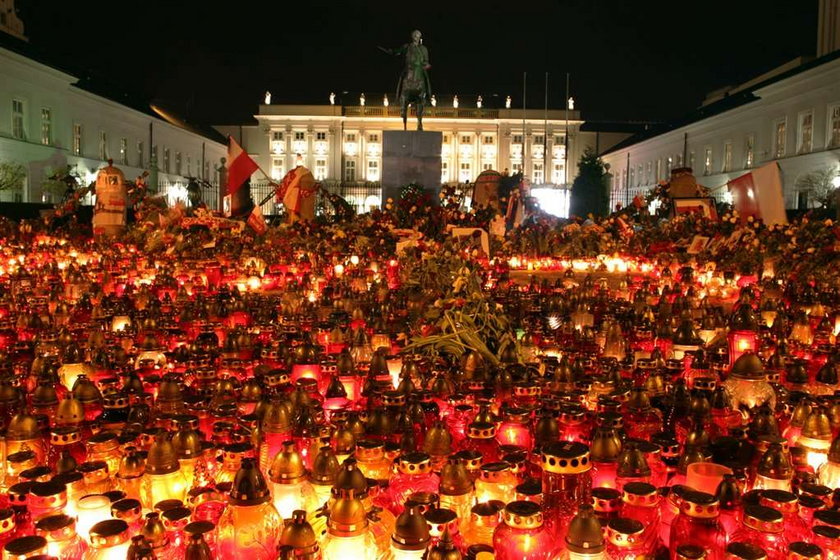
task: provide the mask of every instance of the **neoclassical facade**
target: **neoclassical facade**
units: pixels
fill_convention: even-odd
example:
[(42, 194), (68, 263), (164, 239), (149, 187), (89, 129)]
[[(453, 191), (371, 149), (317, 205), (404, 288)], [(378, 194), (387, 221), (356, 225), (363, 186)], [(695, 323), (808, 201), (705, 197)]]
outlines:
[[(561, 188), (570, 184), (576, 173), (576, 163), (586, 147), (594, 149), (614, 144), (628, 134), (587, 131), (578, 111), (502, 109), (457, 106), (451, 100), (426, 109), (424, 130), (442, 132), (442, 164), (441, 183), (471, 183), (481, 171), (488, 169), (512, 173), (523, 171), (533, 187)], [(385, 105), (384, 95), (374, 103), (369, 95), (365, 105), (303, 105), (261, 104), (255, 118), (258, 124), (243, 126), (216, 126), (217, 130), (236, 138), (269, 176), (278, 179), (298, 164), (310, 169), (318, 180), (346, 183), (379, 183), (382, 170), (382, 139), (384, 130), (402, 130), (398, 107)], [(408, 121), (410, 130), (416, 126), (413, 118)]]

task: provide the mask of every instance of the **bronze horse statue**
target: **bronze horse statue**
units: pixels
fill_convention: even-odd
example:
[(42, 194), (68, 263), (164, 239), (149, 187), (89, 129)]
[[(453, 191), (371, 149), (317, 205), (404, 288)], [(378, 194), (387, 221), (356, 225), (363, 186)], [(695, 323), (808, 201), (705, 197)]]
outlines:
[(423, 130), (422, 119), (425, 105), (431, 94), (431, 89), (428, 71), (431, 67), (429, 63), (428, 50), (422, 43), (422, 33), (415, 29), (411, 34), (411, 42), (397, 49), (378, 48), (389, 54), (397, 56), (405, 55), (405, 66), (398, 82), (396, 98), (400, 105), (404, 129), (407, 129), (407, 118), (409, 105), (414, 104), (418, 122), (417, 130)]

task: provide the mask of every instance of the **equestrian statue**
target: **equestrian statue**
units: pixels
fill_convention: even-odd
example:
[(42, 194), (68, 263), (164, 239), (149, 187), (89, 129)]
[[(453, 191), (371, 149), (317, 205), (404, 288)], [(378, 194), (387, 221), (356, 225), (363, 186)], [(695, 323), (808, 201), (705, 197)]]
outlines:
[(431, 96), (431, 90), (428, 72), (430, 68), (428, 50), (422, 43), (422, 33), (418, 30), (414, 30), (411, 34), (411, 42), (396, 49), (378, 48), (388, 54), (396, 56), (405, 56), (405, 66), (398, 82), (396, 96), (401, 108), (401, 115), (404, 125), (404, 130), (407, 129), (407, 118), (409, 105), (414, 104), (418, 122), (417, 130), (423, 130), (422, 121), (423, 113), (426, 102)]

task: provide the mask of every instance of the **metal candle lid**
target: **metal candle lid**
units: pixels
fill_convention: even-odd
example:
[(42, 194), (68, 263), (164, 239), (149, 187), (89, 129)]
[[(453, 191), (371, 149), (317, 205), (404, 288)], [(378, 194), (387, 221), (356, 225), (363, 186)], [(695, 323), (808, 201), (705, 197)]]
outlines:
[(542, 467), (544, 471), (557, 474), (577, 474), (585, 472), (591, 469), (590, 452), (589, 448), (584, 444), (577, 442), (552, 442), (542, 447), (540, 455)]
[(540, 506), (534, 502), (528, 501), (514, 501), (505, 506), (503, 513), (503, 520), (509, 527), (520, 529), (535, 529), (541, 527), (543, 523), (543, 514)]

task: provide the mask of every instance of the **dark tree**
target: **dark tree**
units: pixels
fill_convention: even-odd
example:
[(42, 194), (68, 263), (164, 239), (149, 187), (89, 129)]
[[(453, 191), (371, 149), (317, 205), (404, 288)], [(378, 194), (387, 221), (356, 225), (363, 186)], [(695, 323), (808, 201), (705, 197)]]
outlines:
[(609, 188), (608, 179), (603, 162), (591, 148), (586, 148), (578, 164), (578, 174), (572, 185), (570, 214), (584, 218), (590, 213), (596, 216), (609, 214)]

